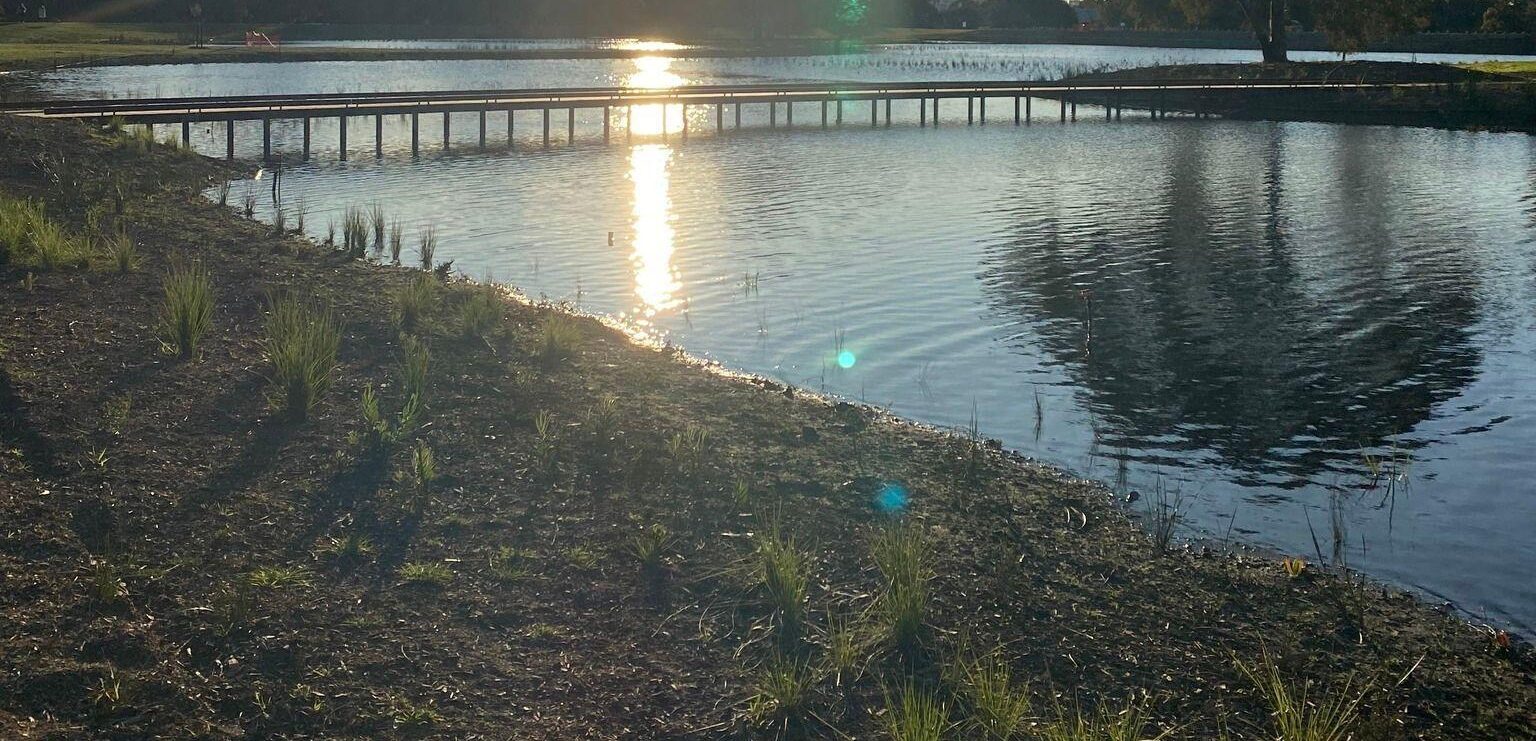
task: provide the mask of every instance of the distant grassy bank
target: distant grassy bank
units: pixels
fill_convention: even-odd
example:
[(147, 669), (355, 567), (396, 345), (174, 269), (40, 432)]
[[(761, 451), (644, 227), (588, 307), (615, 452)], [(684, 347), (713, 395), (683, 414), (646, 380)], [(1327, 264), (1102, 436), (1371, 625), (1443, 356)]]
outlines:
[[(289, 202), (276, 225), (254, 222), (255, 192), (223, 191), (217, 204), (199, 192), (234, 175), (233, 168), (132, 134), (0, 116), (0, 614), (0, 737), (229, 736), (627, 738), (833, 736), (911, 738), (1277, 738), (1279, 722), (1343, 728), (1287, 738), (1522, 738), (1536, 730), (1536, 661), (1527, 645), (1366, 581), (1319, 550), (1284, 560), (1235, 548), (1187, 548), (1177, 500), (1156, 489), (1137, 502), (1147, 528), (1099, 488), (1008, 455), (975, 433), (945, 434), (767, 380), (723, 376), (667, 349), (644, 346), (597, 322), (448, 277), (431, 232), (401, 233), (383, 204), (323, 215)], [(293, 231), (304, 223), (332, 222), (334, 238), (318, 245)]]

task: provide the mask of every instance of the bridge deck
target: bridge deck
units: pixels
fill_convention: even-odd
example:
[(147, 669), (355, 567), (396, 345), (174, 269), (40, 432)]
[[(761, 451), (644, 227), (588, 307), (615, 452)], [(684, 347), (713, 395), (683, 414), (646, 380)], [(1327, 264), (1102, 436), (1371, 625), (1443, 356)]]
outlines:
[(662, 104), (689, 105), (839, 101), (1011, 97), (1061, 98), (1080, 95), (1099, 101), (1115, 98), (1144, 98), (1149, 94), (1193, 91), (1213, 94), (1252, 91), (1365, 90), (1435, 88), (1441, 83), (1237, 81), (1225, 80), (1166, 80), (1129, 83), (1093, 83), (1062, 81), (1024, 81), (860, 83), (825, 83), (689, 86), (667, 89), (620, 88), (616, 87), (234, 96), (182, 98), (80, 100), (11, 105), (5, 109), (12, 113), (53, 118), (118, 118), (127, 123), (146, 124), (184, 122), (310, 118), (480, 111), (605, 108)]

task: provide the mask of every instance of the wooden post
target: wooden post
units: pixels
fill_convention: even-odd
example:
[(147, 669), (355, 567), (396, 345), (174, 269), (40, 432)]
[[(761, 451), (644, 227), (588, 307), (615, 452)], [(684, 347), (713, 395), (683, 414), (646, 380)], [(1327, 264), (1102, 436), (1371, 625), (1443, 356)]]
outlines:
[(486, 147), (487, 112), (483, 109), (479, 111), (479, 148), (483, 151)]
[(542, 108), (543, 132), (543, 136), (542, 140), (544, 148), (548, 148), (550, 143), (550, 108)]
[(777, 111), (776, 102), (770, 101), (770, 128), (776, 128), (777, 118)]
[(382, 158), (383, 154), (383, 119), (382, 114), (375, 115), (375, 154), (376, 158)]
[(740, 130), (742, 123), (742, 110), (740, 102), (735, 103), (734, 118), (734, 123), (735, 129)]
[(1021, 122), (1021, 96), (1014, 96), (1014, 122), (1017, 127)]
[(191, 135), (190, 131), (191, 125), (190, 121), (183, 121), (181, 126), (182, 130), (182, 144), (185, 146), (190, 144)]
[(878, 100), (873, 98), (870, 100), (871, 110), (871, 127), (874, 128), (878, 126)]
[(892, 99), (887, 97), (884, 101), (885, 115), (885, 125), (888, 129), (891, 125)]
[(263, 125), (263, 137), (264, 161), (271, 161), (271, 120), (269, 116), (262, 119)]
[(233, 119), (226, 121), (227, 149), (227, 159), (234, 160), (235, 144), (235, 124)]
[(936, 97), (933, 100), (933, 112), (932, 119), (934, 127), (938, 128), (940, 119), (940, 109), (939, 105), (940, 99)]
[(347, 137), (347, 116), (339, 116), (339, 138), (340, 150), (339, 155), (341, 161), (346, 161), (348, 152)]
[(610, 143), (611, 123), (611, 106), (603, 106), (603, 140), (605, 144)]
[(1025, 108), (1024, 121), (1025, 125), (1030, 125), (1032, 122), (1032, 98), (1026, 97), (1024, 102)]
[(508, 108), (506, 112), (507, 117), (506, 128), (506, 137), (508, 150), (515, 150), (515, 109)]
[(793, 128), (793, 101), (786, 101), (786, 128)]
[(724, 127), (724, 107), (723, 103), (716, 103), (716, 114), (717, 134), (723, 133)]
[(1067, 102), (1065, 97), (1060, 98), (1060, 122), (1065, 124), (1067, 113)]
[(567, 145), (574, 144), (575, 123), (574, 118), (575, 108), (568, 108), (567, 113), (568, 117), (567, 126), (568, 131), (567, 141)]
[(633, 123), (634, 117), (633, 106), (631, 105), (626, 107), (626, 142), (632, 141), (633, 133)]
[(974, 108), (975, 99), (969, 96), (967, 98), (967, 124), (972, 125), (975, 123)]
[(443, 114), (443, 148), (445, 151), (450, 149), (451, 112), (445, 111)]
[(840, 99), (836, 101), (836, 126), (841, 127), (843, 123), (843, 101)]
[(979, 99), (979, 121), (981, 125), (985, 125), (986, 121), (986, 106), (987, 100), (984, 96)]
[(1075, 101), (1071, 103), (1070, 108), (1071, 119), (1074, 123), (1077, 119), (1077, 104)]
[(303, 139), (302, 157), (303, 161), (309, 161), (311, 154), (311, 119), (305, 116), (302, 121)]
[(411, 150), (413, 156), (419, 155), (419, 113), (414, 111), (411, 115)]
[(927, 112), (928, 108), (926, 99), (919, 99), (920, 119), (920, 127), (927, 127)]
[(1112, 121), (1112, 108), (1106, 104), (1105, 110), (1106, 122)]
[(687, 104), (683, 102), (680, 106), (681, 116), (681, 140), (686, 141), (688, 137), (689, 129), (687, 114)]
[(821, 128), (826, 129), (828, 126), (828, 102), (824, 99), (820, 104), (820, 120)]

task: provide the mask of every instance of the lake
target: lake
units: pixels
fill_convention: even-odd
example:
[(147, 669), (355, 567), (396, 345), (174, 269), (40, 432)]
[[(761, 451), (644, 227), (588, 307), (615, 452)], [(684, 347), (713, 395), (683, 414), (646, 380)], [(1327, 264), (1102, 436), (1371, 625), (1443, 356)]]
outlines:
[[(995, 100), (987, 126), (965, 126), (965, 102), (945, 101), (941, 127), (919, 127), (915, 102), (897, 103), (892, 127), (869, 128), (867, 106), (849, 106), (846, 126), (822, 131), (816, 106), (797, 106), (794, 129), (769, 129), (765, 106), (747, 107), (744, 130), (715, 135), (713, 109), (690, 108), (690, 139), (655, 135), (682, 128), (681, 111), (636, 110), (632, 143), (620, 114), (613, 145), (603, 146), (598, 112), (578, 113), (576, 142), (566, 142), (564, 113), (555, 114), (555, 146), (539, 148), (536, 112), (519, 115), (515, 151), (504, 149), (505, 117), (491, 115), (492, 151), (477, 152), (475, 114), (455, 115), (452, 149), (441, 150), (439, 116), (423, 116), (423, 155), (411, 158), (406, 119), (386, 118), (384, 159), (373, 159), (373, 121), (352, 122), (350, 162), (338, 162), (336, 121), (316, 122), (314, 161), (285, 168), (285, 208), (306, 207), (308, 233), (321, 238), (347, 207), (377, 203), (404, 223), (408, 242), (430, 224), (456, 270), (619, 318), (645, 333), (727, 366), (882, 407), (936, 425), (977, 428), (1027, 455), (1103, 482), (1142, 511), (1160, 489), (1182, 503), (1187, 535), (1330, 560), (1337, 519), (1349, 565), (1529, 636), (1536, 627), (1536, 486), (1526, 454), (1536, 439), (1536, 147), (1527, 135), (1403, 128), (1183, 119), (1104, 121), (1102, 109), (1084, 108), (1077, 123), (1057, 124), (1054, 105), (1037, 100), (1035, 125), (1013, 127), (1011, 101)], [(875, 47), (855, 55), (763, 58), (236, 64), (75, 69), (32, 75), (59, 96), (176, 95), (598, 85), (654, 86), (783, 80), (1043, 79), (1081, 71), (1162, 63), (1256, 60), (1249, 51), (934, 44)], [(261, 218), (273, 218), (267, 183), (236, 182), (232, 200), (251, 192)], [(274, 124), (274, 149), (292, 156), (300, 149), (297, 122)], [(199, 126), (195, 145), (222, 154), (223, 127)], [(241, 130), (241, 156), (260, 157), (258, 127)]]

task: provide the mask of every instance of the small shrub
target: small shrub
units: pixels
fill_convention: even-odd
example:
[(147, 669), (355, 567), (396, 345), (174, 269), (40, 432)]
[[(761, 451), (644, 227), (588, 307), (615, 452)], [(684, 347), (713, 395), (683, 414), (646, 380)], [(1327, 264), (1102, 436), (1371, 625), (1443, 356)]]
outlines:
[(886, 712), (883, 719), (886, 732), (893, 741), (939, 741), (950, 728), (949, 711), (948, 706), (936, 698), (932, 693), (919, 689), (909, 680), (896, 697), (887, 691), (885, 696)]
[(400, 579), (407, 584), (434, 586), (440, 587), (446, 585), (452, 581), (454, 575), (451, 569), (441, 563), (411, 562), (401, 566), (398, 572)]
[(438, 298), (438, 283), (429, 275), (422, 274), (416, 276), (405, 286), (396, 292), (394, 318), (397, 327), (406, 332), (414, 332), (421, 328), (434, 313)]
[(214, 307), (213, 286), (208, 272), (199, 262), (185, 263), (173, 259), (170, 270), (163, 282), (164, 297), (160, 315), (160, 336), (162, 347), (166, 352), (184, 359), (192, 357), (196, 352), (203, 337), (211, 327)]
[(559, 440), (558, 431), (554, 428), (553, 418), (547, 410), (541, 410), (535, 415), (534, 422), (536, 435), (534, 445), (534, 458), (537, 469), (546, 479), (553, 478), (558, 470), (558, 462)]
[(116, 559), (106, 556), (91, 559), (88, 565), (88, 580), (92, 595), (101, 605), (114, 605), (126, 598), (128, 593), (121, 569)]
[(221, 207), (228, 207), (229, 196), (231, 189), (231, 182), (227, 180), (220, 182), (217, 188), (218, 204)]
[(673, 543), (673, 536), (667, 528), (660, 524), (654, 524), (631, 538), (629, 550), (639, 563), (643, 573), (653, 575), (660, 572), (663, 560)]
[(418, 516), (424, 512), (430, 503), (431, 487), (437, 476), (434, 455), (432, 450), (425, 441), (420, 441), (412, 451), (410, 466), (404, 480), (409, 485), (412, 510)]
[(401, 367), (402, 387), (408, 399), (416, 406), (422, 406), (425, 402), (431, 358), (430, 351), (426, 343), (408, 335), (403, 342), (403, 355)]
[(331, 311), (312, 308), (291, 297), (273, 298), (267, 325), (266, 351), (273, 370), (271, 402), (294, 420), (303, 420), (329, 388), (334, 378), (340, 339), (340, 329)]

